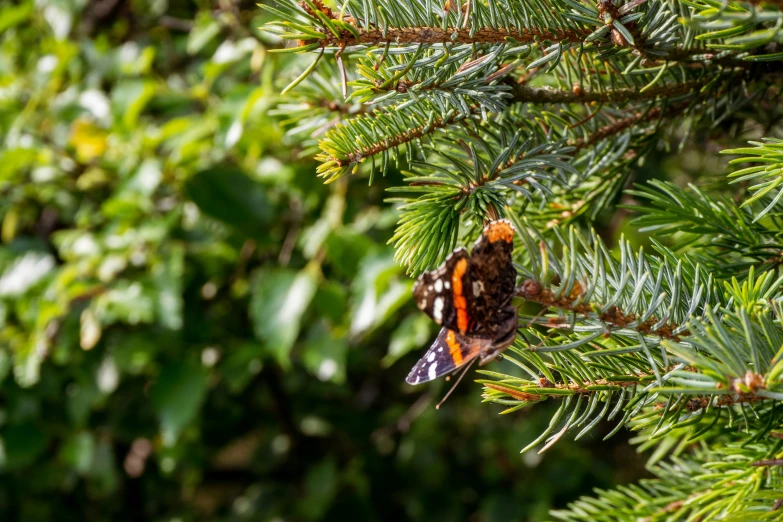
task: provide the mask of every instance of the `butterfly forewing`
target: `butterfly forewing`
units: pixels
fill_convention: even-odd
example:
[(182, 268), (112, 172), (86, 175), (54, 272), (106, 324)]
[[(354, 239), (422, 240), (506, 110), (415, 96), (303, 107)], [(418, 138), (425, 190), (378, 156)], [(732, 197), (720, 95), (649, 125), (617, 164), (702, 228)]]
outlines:
[(450, 254), (442, 265), (436, 270), (422, 274), (414, 286), (413, 293), (417, 306), (438, 324), (461, 333), (471, 332), (475, 323), (471, 321), (467, 303), (464, 294), (465, 289), (471, 287), (470, 274), (470, 257), (465, 249), (461, 248)]
[(499, 312), (509, 304), (513, 296), (516, 279), (516, 270), (513, 265), (512, 258), (514, 230), (508, 221), (500, 220), (491, 223), (485, 227), (470, 256), (469, 277), (471, 285), (466, 294), (472, 319), (480, 324), (486, 325), (486, 329), (493, 330), (501, 320)]

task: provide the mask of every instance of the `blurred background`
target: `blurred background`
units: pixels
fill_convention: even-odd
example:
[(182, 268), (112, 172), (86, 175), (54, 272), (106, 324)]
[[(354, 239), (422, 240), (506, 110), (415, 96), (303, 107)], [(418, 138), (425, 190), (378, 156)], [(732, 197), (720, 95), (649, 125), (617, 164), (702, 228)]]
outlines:
[[(564, 440), (543, 455), (518, 453), (550, 422), (550, 404), (500, 417), (498, 406), (481, 404), (480, 386), (467, 378), (439, 412), (433, 407), (448, 389), (445, 381), (411, 388), (403, 379), (437, 331), (410, 301), (411, 280), (395, 262), (387, 245), (398, 217), (385, 189), (403, 184), (394, 170), (372, 182), (362, 174), (326, 186), (316, 177), (312, 151), (285, 139), (286, 117), (297, 111), (318, 111), (330, 103), (279, 106), (278, 92), (305, 67), (296, 57), (266, 53), (280, 43), (258, 30), (267, 17), (251, 0), (28, 0), (0, 5), (0, 521), (314, 521), (321, 520), (502, 522), (544, 520), (548, 511), (594, 489), (644, 477), (643, 462), (623, 432), (604, 442), (612, 426), (601, 426), (579, 441)], [(674, 165), (662, 156), (639, 179), (663, 168), (670, 179), (703, 169), (701, 156), (685, 156)], [(626, 226), (615, 219), (604, 228), (611, 238)]]

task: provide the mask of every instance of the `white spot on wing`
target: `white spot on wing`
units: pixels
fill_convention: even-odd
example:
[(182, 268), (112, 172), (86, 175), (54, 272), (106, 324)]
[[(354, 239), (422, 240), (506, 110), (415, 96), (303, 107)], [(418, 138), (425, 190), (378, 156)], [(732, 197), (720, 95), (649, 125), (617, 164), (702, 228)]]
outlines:
[(472, 284), (472, 292), (474, 297), (478, 297), (484, 289), (484, 284), (480, 281), (473, 281)]
[(436, 378), (436, 369), (438, 365), (437, 361), (436, 363), (431, 364), (428, 370), (428, 376), (431, 380)]
[(451, 285), (450, 282), (446, 281), (444, 285), (446, 289), (450, 289)]
[(444, 306), (444, 302), (443, 298), (439, 297), (434, 300), (433, 305), (433, 317), (438, 324), (442, 323), (443, 316), (442, 318), (442, 313)]
[(443, 288), (443, 282), (441, 279), (437, 279), (434, 285), (434, 287), (435, 291), (439, 293), (442, 292)]
[(428, 355), (427, 360), (429, 363), (433, 362), (436, 356), (435, 352), (432, 352)]

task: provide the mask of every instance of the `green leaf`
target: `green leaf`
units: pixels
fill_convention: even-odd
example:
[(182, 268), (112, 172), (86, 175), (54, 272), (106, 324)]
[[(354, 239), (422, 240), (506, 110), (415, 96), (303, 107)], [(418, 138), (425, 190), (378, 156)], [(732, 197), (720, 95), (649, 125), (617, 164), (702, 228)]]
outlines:
[(242, 171), (232, 167), (222, 166), (201, 171), (190, 178), (185, 185), (185, 193), (204, 213), (241, 231), (251, 237), (257, 238), (266, 236), (266, 226), (273, 216), (273, 210), (268, 200), (264, 186), (250, 178)]
[(112, 97), (111, 101), (113, 111), (116, 117), (121, 120), (124, 126), (129, 129), (135, 126), (141, 113), (152, 98), (156, 91), (156, 84), (152, 81), (133, 80), (120, 83), (112, 91)]
[(96, 444), (93, 435), (89, 432), (80, 432), (74, 434), (66, 440), (60, 452), (60, 458), (75, 471), (82, 475), (88, 472), (92, 467), (95, 455)]
[(96, 444), (95, 455), (93, 461), (93, 465), (88, 474), (91, 479), (91, 483), (98, 495), (106, 496), (112, 494), (118, 489), (119, 483), (119, 473), (115, 464), (116, 458), (113, 446), (111, 441), (99, 439)]
[(8, 29), (25, 21), (31, 14), (33, 10), (33, 2), (26, 2), (21, 5), (15, 6), (7, 6), (0, 11), (0, 33), (1, 33)]
[(183, 361), (179, 361), (168, 364), (163, 367), (151, 392), (151, 400), (159, 419), (164, 444), (173, 445), (182, 431), (194, 418), (198, 412), (207, 390), (207, 372), (203, 367), (194, 363)]
[(311, 330), (305, 343), (302, 348), (302, 362), (307, 369), (321, 381), (330, 381), (336, 384), (341, 384), (345, 382), (346, 374), (346, 358), (348, 350), (348, 343), (344, 338), (336, 336), (322, 325)]
[(182, 279), (184, 271), (184, 261), (185, 253), (183, 247), (175, 245), (161, 263), (153, 269), (153, 274), (157, 287), (157, 310), (158, 320), (164, 327), (174, 330), (178, 330), (182, 327), (183, 319)]
[(343, 229), (330, 234), (326, 241), (326, 245), (327, 258), (331, 264), (340, 275), (347, 277), (353, 276), (358, 268), (360, 262), (374, 246), (374, 243), (364, 235), (349, 230)]
[(254, 280), (249, 313), (256, 337), (264, 342), (268, 353), (275, 357), (279, 364), (286, 368), (290, 366), (289, 354), (299, 334), (301, 318), (315, 295), (317, 287), (317, 279), (312, 269), (307, 268), (297, 273), (293, 270), (283, 269), (261, 271)]
[(21, 468), (31, 464), (43, 453), (47, 445), (47, 434), (36, 426), (29, 423), (7, 426), (0, 433), (0, 440), (2, 444), (0, 448), (0, 469), (8, 471)]
[(410, 299), (411, 280), (401, 274), (402, 270), (389, 253), (381, 253), (367, 256), (361, 264), (353, 285), (353, 304), (350, 331), (351, 335), (359, 335), (370, 331), (384, 323), (390, 317), (406, 302)]
[(302, 519), (315, 521), (323, 518), (339, 490), (339, 472), (336, 460), (332, 457), (328, 457), (310, 468), (304, 481), (304, 489), (302, 499), (298, 506), (298, 510)]
[(51, 255), (34, 251), (30, 251), (22, 255), (17, 257), (3, 269), (0, 269), (0, 298), (9, 297), (19, 297), (24, 295), (55, 269), (55, 260)]
[(345, 287), (338, 283), (331, 281), (323, 281), (319, 286), (313, 302), (318, 316), (329, 319), (334, 324), (338, 324), (342, 321), (347, 305), (347, 293)]
[(95, 306), (96, 314), (102, 325), (122, 322), (130, 324), (147, 323), (153, 322), (155, 318), (155, 304), (154, 300), (155, 294), (150, 288), (142, 285), (137, 281), (122, 280), (113, 284), (112, 288), (95, 299)]
[(197, 18), (195, 26), (189, 33), (186, 48), (187, 53), (191, 55), (198, 53), (201, 49), (214, 39), (220, 32), (220, 25), (216, 19), (205, 13), (201, 13)]
[(24, 172), (34, 164), (38, 155), (36, 151), (32, 149), (22, 148), (10, 148), (0, 151), (0, 187), (21, 181)]
[(264, 354), (264, 349), (258, 342), (252, 341), (238, 343), (236, 346), (231, 346), (227, 347), (227, 355), (220, 363), (219, 368), (225, 383), (233, 393), (239, 393), (245, 388), (252, 378), (260, 372), (263, 366), (261, 362)]

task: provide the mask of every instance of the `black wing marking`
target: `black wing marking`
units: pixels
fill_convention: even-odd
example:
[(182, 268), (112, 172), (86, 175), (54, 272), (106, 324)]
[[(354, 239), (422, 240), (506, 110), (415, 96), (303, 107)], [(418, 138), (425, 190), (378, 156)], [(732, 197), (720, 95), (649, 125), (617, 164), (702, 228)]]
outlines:
[(493, 342), (489, 339), (465, 336), (444, 327), (430, 348), (412, 369), (407, 377), (406, 382), (413, 385), (431, 381), (441, 376), (451, 372), (469, 363), (490, 349)]

